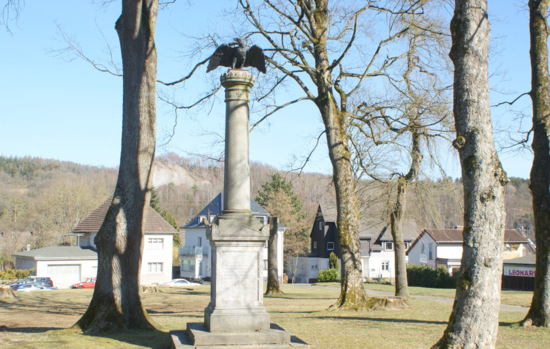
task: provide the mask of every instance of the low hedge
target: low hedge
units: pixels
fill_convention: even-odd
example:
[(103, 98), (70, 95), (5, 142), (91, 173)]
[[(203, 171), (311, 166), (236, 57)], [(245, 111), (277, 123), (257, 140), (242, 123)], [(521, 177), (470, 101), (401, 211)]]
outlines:
[(456, 288), (456, 282), (457, 278), (456, 275), (451, 276), (446, 268), (443, 266), (434, 269), (426, 265), (408, 265), (407, 270), (408, 286), (415, 286), (437, 288)]
[(5, 280), (22, 279), (29, 276), (33, 273), (34, 269), (7, 269), (3, 271), (0, 271), (0, 280)]

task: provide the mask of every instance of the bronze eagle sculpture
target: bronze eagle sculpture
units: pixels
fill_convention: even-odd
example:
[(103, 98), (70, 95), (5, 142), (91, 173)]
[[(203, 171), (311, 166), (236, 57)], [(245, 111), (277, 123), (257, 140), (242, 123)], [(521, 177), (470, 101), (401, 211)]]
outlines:
[(209, 72), (220, 66), (228, 67), (232, 69), (240, 69), (244, 67), (256, 67), (261, 73), (266, 73), (265, 57), (261, 48), (255, 45), (249, 48), (241, 39), (235, 39), (235, 42), (218, 46), (214, 53), (211, 57), (206, 71)]

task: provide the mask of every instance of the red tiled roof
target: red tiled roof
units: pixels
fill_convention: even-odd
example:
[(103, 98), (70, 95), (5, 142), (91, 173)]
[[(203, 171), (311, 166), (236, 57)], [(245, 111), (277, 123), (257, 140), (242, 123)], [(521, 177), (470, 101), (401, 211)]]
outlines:
[[(463, 239), (462, 234), (462, 229), (425, 229), (425, 232), (429, 234), (437, 243), (462, 243)], [(523, 235), (516, 230), (510, 229), (505, 230), (504, 243), (527, 243), (528, 241)]]
[[(406, 253), (408, 254), (413, 247), (421, 238), (425, 233), (431, 236), (437, 244), (462, 244), (463, 240), (462, 233), (464, 229), (424, 229), (412, 243)], [(529, 244), (529, 242), (519, 231), (512, 229), (505, 230), (504, 243), (522, 243)]]
[[(108, 209), (112, 201), (112, 198), (108, 198), (107, 200), (76, 226), (72, 233), (95, 233), (98, 231), (102, 224)], [(147, 218), (145, 224), (145, 229), (144, 233), (150, 234), (173, 233), (177, 232), (162, 216), (155, 211), (152, 207), (148, 206), (147, 209)]]

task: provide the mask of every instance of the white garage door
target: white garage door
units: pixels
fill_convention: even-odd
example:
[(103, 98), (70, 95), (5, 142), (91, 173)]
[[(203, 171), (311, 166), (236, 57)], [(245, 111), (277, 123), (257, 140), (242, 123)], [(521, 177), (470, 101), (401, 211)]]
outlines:
[(47, 276), (51, 277), (55, 287), (60, 288), (68, 288), (73, 284), (77, 283), (81, 281), (81, 264), (68, 265), (47, 265)]

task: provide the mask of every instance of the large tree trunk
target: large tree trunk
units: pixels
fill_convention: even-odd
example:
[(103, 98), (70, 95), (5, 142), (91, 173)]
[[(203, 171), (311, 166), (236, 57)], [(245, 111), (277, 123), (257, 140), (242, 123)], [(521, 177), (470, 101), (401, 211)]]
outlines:
[(502, 266), (502, 254), (505, 217), (504, 200), (505, 186), (508, 180), (502, 168), (494, 147), (490, 114), (488, 74), (488, 56), (490, 29), (488, 21), (486, 0), (456, 0), (454, 16), (451, 22), (452, 46), (450, 55), (455, 68), (454, 77), (454, 114), (457, 137), (453, 144), (459, 150), (464, 191), (464, 208), (463, 253), (453, 308), (445, 334), (434, 347), (443, 348), (494, 348), (497, 336)]
[(406, 256), (406, 249), (402, 234), (402, 223), (404, 214), (406, 210), (407, 185), (417, 178), (418, 171), (423, 157), (421, 153), (419, 127), (414, 119), (410, 122), (412, 137), (412, 143), (410, 152), (411, 160), (411, 165), (408, 173), (398, 179), (396, 203), (391, 214), (391, 231), (394, 244), (395, 268), (395, 294), (397, 297), (408, 298), (409, 296), (407, 274), (406, 267), (407, 263)]
[(278, 259), (277, 246), (278, 224), (278, 217), (270, 217), (269, 221), (270, 227), (270, 235), (268, 241), (268, 274), (266, 291), (265, 295), (278, 294), (283, 293), (280, 288), (280, 284), (278, 276)]
[(348, 142), (346, 122), (346, 112), (338, 109), (332, 90), (334, 86), (329, 68), (328, 53), (326, 44), (328, 31), (328, 0), (316, 0), (314, 14), (317, 37), (314, 43), (314, 53), (316, 69), (315, 77), (318, 94), (315, 102), (320, 111), (325, 128), (329, 156), (333, 169), (333, 179), (335, 187), (337, 204), (337, 218), (338, 236), (342, 254), (341, 291), (336, 307), (360, 307), (364, 305), (368, 298), (363, 285), (359, 232), (359, 214), (355, 189), (355, 184), (351, 162), (351, 155), (348, 148)]
[(338, 237), (342, 253), (341, 280), (341, 292), (337, 303), (337, 307), (362, 307), (368, 299), (363, 283), (359, 234), (359, 217), (354, 178), (352, 172), (350, 155), (347, 145), (346, 130), (341, 123), (343, 116), (335, 107), (334, 101), (330, 97), (326, 107), (321, 109), (325, 126), (329, 155), (333, 168), (333, 179), (335, 187), (337, 203), (337, 217)]
[(394, 244), (395, 268), (395, 297), (409, 298), (408, 283), (406, 269), (406, 250), (404, 240), (402, 234), (402, 223), (406, 205), (406, 199), (407, 181), (403, 176), (398, 179), (397, 190), (397, 196), (394, 208), (390, 218), (391, 232)]
[(550, 327), (550, 191), (550, 141), (550, 86), (548, 66), (548, 49), (547, 45), (548, 31), (546, 18), (548, 10), (549, 0), (529, 0), (531, 48), (530, 52), (531, 62), (532, 88), (530, 93), (533, 107), (533, 140), (532, 147), (534, 154), (534, 158), (530, 176), (530, 187), (532, 194), (535, 228), (536, 250), (536, 262), (535, 281), (533, 297), (530, 309), (526, 317), (521, 324), (525, 326), (541, 326)]
[(98, 250), (98, 266), (97, 281), (92, 300), (86, 312), (76, 325), (88, 333), (94, 333), (119, 329), (135, 328), (150, 329), (154, 328), (141, 302), (139, 294), (141, 259), (146, 208), (149, 204), (152, 181), (152, 169), (155, 150), (155, 110), (156, 52), (154, 40), (154, 31), (158, 9), (158, 0), (122, 0), (122, 13), (115, 26), (120, 40), (123, 65), (123, 118), (121, 156), (119, 172), (113, 200), (95, 240)]

